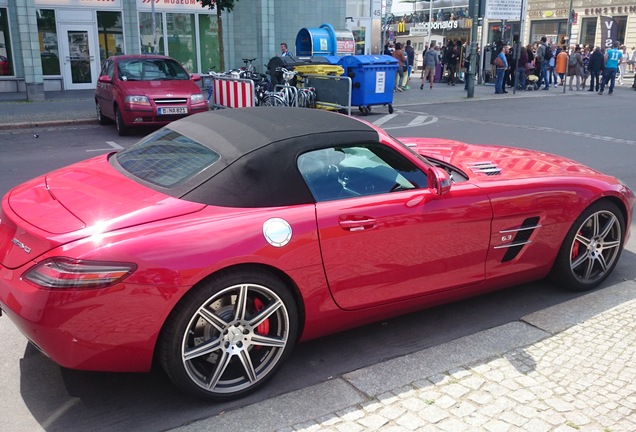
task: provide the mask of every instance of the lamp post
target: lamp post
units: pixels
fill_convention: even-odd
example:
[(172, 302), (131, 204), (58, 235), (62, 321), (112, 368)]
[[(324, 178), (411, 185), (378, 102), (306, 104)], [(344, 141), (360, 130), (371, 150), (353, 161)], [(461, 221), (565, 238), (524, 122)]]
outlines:
[(470, 57), (467, 86), (467, 98), (473, 98), (474, 96), (475, 79), (477, 63), (477, 45), (478, 31), (479, 9), (480, 5), (479, 1), (474, 1), (472, 5), (472, 10), (470, 13), (472, 17), (471, 40), (471, 48)]
[[(572, 8), (573, 6), (573, 0), (570, 0), (568, 17), (568, 18), (567, 41), (566, 39), (567, 44), (565, 48), (566, 49), (568, 50), (568, 55), (570, 55), (569, 51), (570, 45), (571, 34), (573, 19), (574, 12)], [(564, 79), (562, 92), (565, 93), (565, 79)], [(556, 61), (555, 59), (555, 63), (556, 65)], [(572, 82), (571, 80), (570, 83)]]

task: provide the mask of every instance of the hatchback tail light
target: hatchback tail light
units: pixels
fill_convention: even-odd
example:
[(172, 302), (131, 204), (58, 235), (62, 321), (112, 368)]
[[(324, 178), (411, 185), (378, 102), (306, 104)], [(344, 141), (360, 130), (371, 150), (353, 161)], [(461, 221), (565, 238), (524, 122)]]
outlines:
[(119, 283), (136, 270), (137, 266), (134, 263), (90, 261), (61, 257), (45, 259), (27, 271), (23, 276), (25, 280), (39, 287), (47, 288), (68, 289), (95, 288), (103, 288)]

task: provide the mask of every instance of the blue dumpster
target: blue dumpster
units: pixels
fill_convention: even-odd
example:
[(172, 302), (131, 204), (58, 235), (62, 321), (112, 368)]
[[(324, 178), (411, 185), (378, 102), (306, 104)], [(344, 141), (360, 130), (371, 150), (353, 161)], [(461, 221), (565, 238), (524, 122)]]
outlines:
[(329, 24), (324, 23), (318, 28), (303, 28), (298, 32), (296, 40), (296, 55), (300, 57), (325, 56), (340, 56), (355, 53), (355, 40), (351, 31), (347, 29), (335, 29)]
[(365, 115), (368, 115), (373, 105), (381, 105), (388, 106), (389, 113), (393, 113), (393, 105), (394, 85), (398, 68), (398, 61), (391, 56), (385, 55), (353, 55), (341, 57), (339, 64), (344, 68), (344, 75), (352, 79), (352, 87), (351, 102), (352, 106), (358, 106), (360, 111)]

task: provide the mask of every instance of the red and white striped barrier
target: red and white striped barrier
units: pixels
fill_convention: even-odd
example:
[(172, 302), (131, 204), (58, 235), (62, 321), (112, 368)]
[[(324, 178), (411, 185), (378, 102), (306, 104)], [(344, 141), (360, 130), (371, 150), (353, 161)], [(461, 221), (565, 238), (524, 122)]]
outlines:
[(214, 105), (217, 106), (234, 108), (253, 107), (255, 96), (254, 82), (251, 80), (226, 77), (215, 77), (213, 81), (214, 89)]

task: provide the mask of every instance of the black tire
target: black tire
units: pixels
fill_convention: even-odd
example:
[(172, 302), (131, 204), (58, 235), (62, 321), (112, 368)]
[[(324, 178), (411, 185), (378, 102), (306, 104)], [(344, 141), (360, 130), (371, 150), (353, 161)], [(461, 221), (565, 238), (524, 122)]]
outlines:
[(115, 107), (115, 122), (116, 126), (119, 136), (127, 136), (129, 133), (129, 129), (125, 124), (121, 115), (120, 111), (118, 107)]
[(220, 274), (192, 289), (177, 305), (166, 322), (159, 341), (159, 361), (175, 385), (186, 393), (209, 400), (222, 401), (238, 398), (254, 391), (266, 383), (277, 371), (294, 346), (298, 332), (298, 313), (294, 298), (285, 284), (269, 272), (232, 270)]
[(96, 112), (98, 123), (101, 125), (107, 125), (111, 123), (110, 119), (107, 118), (103, 116), (100, 105), (96, 101)]
[(388, 106), (388, 110), (389, 114), (392, 114), (394, 111), (394, 109), (392, 105), (390, 103)]
[(613, 270), (620, 257), (624, 244), (625, 223), (623, 215), (615, 204), (606, 200), (595, 202), (589, 207), (576, 219), (562, 244), (553, 267), (551, 276), (555, 282), (567, 289), (579, 292), (590, 290), (602, 283)]

